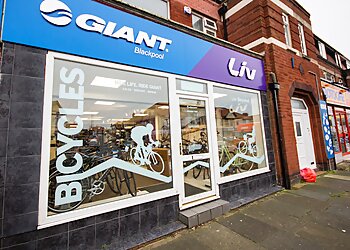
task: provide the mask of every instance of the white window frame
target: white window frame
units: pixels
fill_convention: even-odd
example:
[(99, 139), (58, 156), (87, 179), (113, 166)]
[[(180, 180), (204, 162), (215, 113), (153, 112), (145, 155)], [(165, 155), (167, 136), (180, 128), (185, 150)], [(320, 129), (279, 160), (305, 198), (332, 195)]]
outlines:
[(324, 59), (327, 59), (326, 49), (325, 48), (325, 44), (320, 41), (318, 41), (318, 45), (320, 54)]
[[(144, 74), (168, 78), (168, 87), (169, 105), (173, 105), (179, 91), (176, 90), (176, 79), (190, 81), (207, 84), (207, 94), (193, 93), (196, 95), (208, 96), (208, 106), (211, 120), (214, 121), (211, 125), (211, 136), (213, 151), (212, 157), (213, 157), (214, 166), (219, 166), (219, 150), (217, 140), (215, 116), (215, 108), (213, 90), (214, 86), (222, 88), (229, 89), (257, 94), (264, 148), (266, 167), (228, 176), (222, 177), (219, 171), (215, 172), (216, 185), (264, 173), (270, 172), (269, 161), (267, 151), (266, 139), (260, 91), (204, 80), (167, 73), (114, 63), (54, 52), (49, 51), (46, 57), (45, 87), (44, 94), (43, 121), (41, 157), (40, 186), (38, 222), (38, 229), (46, 228), (64, 223), (121, 209), (165, 198), (173, 196), (179, 195), (180, 185), (184, 185), (179, 180), (174, 173), (175, 166), (172, 169), (172, 175), (173, 187), (169, 189), (134, 197), (92, 206), (50, 216), (47, 215), (49, 171), (50, 153), (51, 123), (51, 119), (47, 119), (51, 114), (54, 68), (54, 60), (59, 59), (86, 64), (94, 65)], [(170, 108), (170, 117), (171, 127), (176, 127), (176, 122), (174, 118), (174, 109)], [(172, 139), (171, 146), (173, 150), (177, 147)], [(172, 164), (177, 161), (172, 158)]]
[(57, 59), (67, 60), (84, 64), (88, 64), (116, 69), (151, 75), (165, 77), (168, 79), (168, 88), (169, 104), (171, 100), (171, 90), (170, 86), (175, 84), (171, 82), (170, 83), (172, 75), (165, 73), (127, 66), (115, 63), (111, 63), (87, 58), (64, 54), (53, 52), (48, 52), (46, 59), (45, 88), (44, 93), (43, 123), (42, 138), (41, 160), (40, 183), (39, 209), (38, 220), (38, 229), (44, 228), (72, 221), (125, 208), (164, 198), (177, 195), (178, 193), (178, 189), (175, 185), (174, 176), (174, 171), (172, 172), (173, 184), (172, 188), (156, 192), (134, 197), (92, 206), (50, 216), (47, 215), (48, 193), (49, 167), (50, 155), (51, 119), (47, 119), (51, 116), (52, 94), (53, 90), (54, 60)]
[[(247, 89), (239, 87), (227, 85), (216, 83), (211, 83), (211, 95), (213, 95), (213, 86), (217, 87), (235, 90), (245, 92), (257, 94), (260, 116), (260, 120), (262, 132), (264, 148), (266, 166), (262, 168), (252, 170), (227, 176), (221, 176), (220, 172), (217, 171), (217, 175), (218, 184), (221, 184), (257, 175), (270, 172), (271, 170), (269, 166), (269, 161), (267, 152), (267, 148), (265, 130), (265, 126), (264, 122), (262, 109), (261, 96), (260, 91), (256, 90)], [(212, 135), (215, 139), (213, 142), (214, 152), (218, 152), (214, 154), (214, 163), (216, 166), (220, 166), (219, 153), (218, 155), (219, 149), (217, 141), (216, 126), (216, 122), (213, 122), (213, 127), (216, 134), (212, 133)], [(212, 103), (215, 111), (215, 104), (213, 99)]]
[(301, 51), (303, 55), (307, 55), (307, 49), (305, 40), (304, 27), (301, 23), (298, 23), (298, 27), (299, 35), (301, 46)]
[(282, 17), (284, 32), (285, 38), (285, 42), (287, 46), (292, 47), (292, 43), (291, 36), (289, 20), (288, 14), (284, 13), (282, 13)]
[(350, 69), (350, 61), (348, 60), (346, 60), (346, 69)]
[[(203, 27), (203, 31), (201, 31), (208, 35), (215, 37), (216, 37), (217, 26), (216, 21), (208, 18), (201, 15), (196, 12), (192, 12), (192, 17), (193, 15), (198, 17), (201, 18)], [(214, 27), (209, 25), (208, 22), (208, 21), (214, 23)], [(199, 31), (201, 30), (197, 30)]]

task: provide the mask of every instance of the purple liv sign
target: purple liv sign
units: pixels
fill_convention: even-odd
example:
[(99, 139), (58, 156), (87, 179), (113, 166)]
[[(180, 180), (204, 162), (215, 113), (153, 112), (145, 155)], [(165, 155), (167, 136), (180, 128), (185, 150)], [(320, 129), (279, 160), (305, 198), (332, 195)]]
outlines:
[(207, 53), (193, 69), (188, 75), (194, 77), (215, 81), (225, 83), (232, 85), (261, 90), (266, 90), (266, 86), (263, 63), (261, 60), (247, 56), (235, 51), (214, 44), (211, 49)]
[(28, 45), (66, 53), (114, 62), (171, 73), (199, 78), (257, 90), (266, 90), (263, 62), (259, 59), (225, 48), (159, 24), (140, 18), (91, 0), (33, 0), (29, 1), (17, 0), (6, 1), (6, 14), (4, 20), (2, 37), (4, 41)]

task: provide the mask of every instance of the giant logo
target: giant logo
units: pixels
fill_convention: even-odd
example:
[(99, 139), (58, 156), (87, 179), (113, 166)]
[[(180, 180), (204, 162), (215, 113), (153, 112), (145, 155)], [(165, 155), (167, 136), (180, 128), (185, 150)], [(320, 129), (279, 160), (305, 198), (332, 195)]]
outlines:
[(41, 14), (45, 20), (52, 24), (59, 26), (65, 26), (69, 24), (72, 20), (72, 13), (70, 9), (67, 5), (60, 1), (56, 0), (45, 0), (41, 3), (40, 8)]
[[(167, 39), (153, 34), (151, 36), (146, 32), (141, 30), (136, 33), (133, 28), (125, 25), (121, 27), (118, 27), (116, 22), (107, 21), (100, 17), (90, 14), (84, 14), (78, 15), (75, 21), (77, 26), (83, 30), (90, 32), (95, 32), (116, 39), (122, 39), (128, 42), (140, 45), (143, 43), (149, 48), (153, 48), (158, 45), (157, 50), (169, 52), (166, 47), (172, 43), (172, 40)], [(71, 23), (72, 19), (72, 12), (68, 6), (59, 0), (44, 0), (40, 6), (41, 13), (44, 19), (50, 23), (57, 26), (65, 26)], [(141, 48), (136, 47), (134, 53), (139, 54), (153, 58), (163, 59), (165, 55), (142, 50)]]

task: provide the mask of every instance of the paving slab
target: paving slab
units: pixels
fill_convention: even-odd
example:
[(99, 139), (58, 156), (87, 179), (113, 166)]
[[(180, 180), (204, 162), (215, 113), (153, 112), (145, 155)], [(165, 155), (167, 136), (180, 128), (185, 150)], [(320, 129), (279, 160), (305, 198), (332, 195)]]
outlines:
[(151, 244), (143, 248), (145, 250), (151, 249), (164, 250), (170, 250), (189, 249), (193, 250), (200, 249), (204, 250), (207, 249), (214, 250), (220, 249), (224, 250), (239, 249), (266, 249), (263, 247), (259, 246), (255, 243), (238, 234), (233, 232), (226, 227), (216, 222), (211, 223), (203, 226), (195, 230), (190, 230), (186, 232), (182, 232), (174, 237), (167, 239), (162, 240), (158, 242)]
[(322, 176), (317, 178), (317, 183), (301, 185), (300, 189), (284, 191), (254, 202), (231, 211), (225, 215), (205, 224), (193, 229), (186, 229), (174, 236), (167, 237), (145, 249), (164, 249), (168, 250), (177, 249), (204, 249), (249, 249), (320, 249), (350, 249), (350, 181)]
[(217, 220), (219, 223), (235, 232), (257, 243), (262, 241), (269, 235), (277, 232), (278, 230), (277, 228), (268, 224), (246, 215), (242, 214), (239, 212), (228, 217), (224, 217)]

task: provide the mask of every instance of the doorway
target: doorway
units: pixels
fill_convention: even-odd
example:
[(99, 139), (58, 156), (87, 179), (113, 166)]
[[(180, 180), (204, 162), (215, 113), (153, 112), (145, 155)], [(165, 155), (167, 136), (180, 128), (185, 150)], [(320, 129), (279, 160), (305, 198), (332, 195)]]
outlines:
[(179, 150), (176, 159), (177, 170), (180, 171), (179, 176), (181, 180), (179, 185), (180, 197), (180, 208), (182, 209), (194, 206), (205, 202), (209, 200), (218, 198), (218, 186), (216, 182), (213, 160), (213, 147), (211, 135), (211, 129), (213, 125), (211, 123), (208, 97), (182, 94), (177, 94), (176, 98), (178, 110), (177, 108), (176, 123), (179, 127), (176, 131), (174, 136), (176, 140)]
[(294, 127), (296, 142), (297, 150), (298, 154), (299, 166), (300, 169), (306, 168), (310, 168), (315, 169), (316, 167), (315, 155), (310, 122), (308, 109), (306, 103), (301, 99), (294, 98), (291, 100), (292, 104), (292, 110)]

